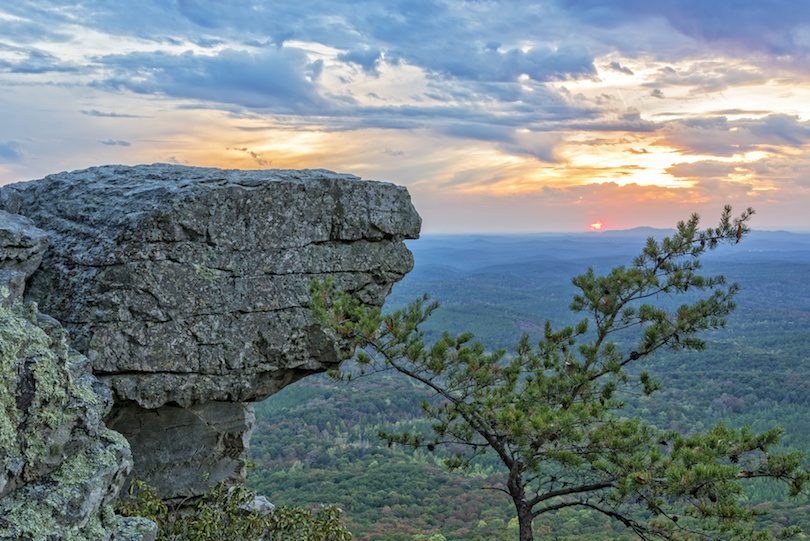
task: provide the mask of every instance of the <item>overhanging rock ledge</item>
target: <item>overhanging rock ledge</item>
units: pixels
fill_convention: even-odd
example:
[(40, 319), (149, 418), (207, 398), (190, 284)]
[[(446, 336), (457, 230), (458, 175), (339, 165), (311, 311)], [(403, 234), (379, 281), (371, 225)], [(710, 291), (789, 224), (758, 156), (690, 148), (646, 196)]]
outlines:
[(312, 319), (308, 288), (312, 279), (332, 274), (340, 287), (359, 296), (366, 303), (381, 306), (392, 285), (413, 267), (412, 256), (401, 240), (418, 237), (421, 222), (404, 187), (321, 170), (236, 171), (158, 164), (131, 167), (105, 166), (55, 175), (2, 188), (0, 202), (11, 201), (38, 227), (51, 233), (49, 250), (28, 284), (25, 299), (39, 302), (40, 310), (60, 320), (73, 338), (73, 346), (89, 358), (96, 375), (113, 389), (116, 405), (107, 420), (110, 427), (125, 434), (132, 443), (136, 475), (158, 486), (164, 498), (198, 495), (212, 482), (243, 477), (247, 443), (252, 425), (252, 402), (262, 400), (303, 376), (338, 366), (342, 344), (336, 342)]

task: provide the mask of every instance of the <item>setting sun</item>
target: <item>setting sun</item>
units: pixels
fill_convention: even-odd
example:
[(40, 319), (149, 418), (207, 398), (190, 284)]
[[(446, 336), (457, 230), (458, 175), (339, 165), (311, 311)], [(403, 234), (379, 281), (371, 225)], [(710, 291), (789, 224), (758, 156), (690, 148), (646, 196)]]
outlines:
[(598, 221), (591, 224), (590, 223), (589, 229), (593, 231), (600, 230), (603, 228), (603, 223), (602, 223)]

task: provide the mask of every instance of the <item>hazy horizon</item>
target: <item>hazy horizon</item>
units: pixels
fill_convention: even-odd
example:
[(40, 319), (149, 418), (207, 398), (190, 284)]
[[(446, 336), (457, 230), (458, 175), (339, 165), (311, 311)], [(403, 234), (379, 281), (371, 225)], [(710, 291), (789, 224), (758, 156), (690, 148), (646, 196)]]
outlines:
[[(585, 230), (535, 231), (503, 231), (499, 232), (485, 231), (443, 232), (422, 231), (421, 236), (433, 236), (437, 237), (444, 236), (521, 236), (544, 235), (558, 235), (573, 234), (589, 236), (591, 235), (595, 236), (608, 233), (623, 233), (647, 230), (652, 230), (663, 233), (674, 232), (676, 229), (673, 223), (673, 227), (660, 227), (646, 226), (642, 225), (624, 229), (601, 229), (597, 230), (589, 229)], [(798, 227), (794, 228), (773, 226), (775, 227), (755, 227), (751, 228), (751, 233), (779, 233), (802, 234), (810, 234), (810, 226), (802, 228)], [(708, 222), (704, 223), (702, 222), (701, 226), (712, 227), (717, 224)]]

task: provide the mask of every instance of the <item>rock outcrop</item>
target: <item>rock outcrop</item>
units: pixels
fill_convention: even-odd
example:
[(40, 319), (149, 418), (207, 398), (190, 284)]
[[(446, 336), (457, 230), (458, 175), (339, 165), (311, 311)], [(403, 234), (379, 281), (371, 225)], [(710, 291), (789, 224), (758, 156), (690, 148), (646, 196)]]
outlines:
[(48, 244), (49, 234), (35, 226), (31, 220), (23, 216), (9, 213), (5, 211), (0, 211), (0, 263), (1, 270), (21, 272), (28, 278), (39, 266)]
[(326, 171), (229, 171), (160, 164), (136, 167), (108, 166), (55, 175), (1, 189), (0, 202), (9, 211), (17, 210), (51, 235), (51, 246), (40, 268), (29, 281), (26, 299), (38, 301), (42, 310), (62, 321), (72, 337), (74, 346), (89, 358), (95, 374), (112, 388), (116, 404), (108, 418), (109, 426), (125, 434), (133, 447), (136, 476), (160, 487), (163, 497), (181, 498), (200, 494), (210, 483), (243, 477), (247, 446), (253, 419), (250, 402), (262, 400), (303, 376), (338, 366), (343, 345), (332, 340), (311, 317), (308, 288), (312, 279), (333, 275), (339, 286), (370, 304), (381, 305), (391, 286), (412, 268), (412, 256), (401, 240), (418, 236), (420, 221), (404, 188)]
[[(101, 420), (112, 408), (112, 395), (108, 388), (91, 375), (87, 358), (69, 347), (66, 333), (55, 319), (37, 312), (35, 303), (21, 304), (25, 273), (4, 269), (0, 274), (1, 303), (0, 310), (0, 539), (154, 540), (156, 525), (144, 519), (115, 517), (113, 507), (132, 463), (129, 444), (123, 436), (107, 428)], [(42, 256), (31, 256), (43, 233), (20, 217), (2, 214), (0, 218), (0, 267), (34, 272), (34, 263), (19, 264)]]
[[(25, 217), (0, 210), (0, 307), (9, 307), (21, 301), (25, 286), (25, 281), (39, 266), (48, 244), (49, 234), (41, 229), (35, 227), (32, 221)], [(18, 209), (19, 196), (16, 192), (8, 191), (5, 198), (0, 195), (0, 204), (4, 204), (14, 210)], [(7, 199), (11, 194), (11, 201)]]

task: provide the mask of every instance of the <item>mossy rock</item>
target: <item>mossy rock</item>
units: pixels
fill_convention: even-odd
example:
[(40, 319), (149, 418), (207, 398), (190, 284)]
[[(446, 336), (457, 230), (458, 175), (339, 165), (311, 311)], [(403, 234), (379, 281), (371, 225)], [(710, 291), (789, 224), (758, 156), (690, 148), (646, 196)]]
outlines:
[(70, 349), (66, 333), (56, 321), (37, 312), (36, 303), (0, 308), (0, 518), (0, 539), (48, 540), (52, 539), (109, 540), (122, 526), (133, 527), (113, 514), (113, 506), (132, 463), (129, 445), (123, 436), (107, 428), (101, 421), (112, 405), (111, 392), (89, 373), (87, 358)]

